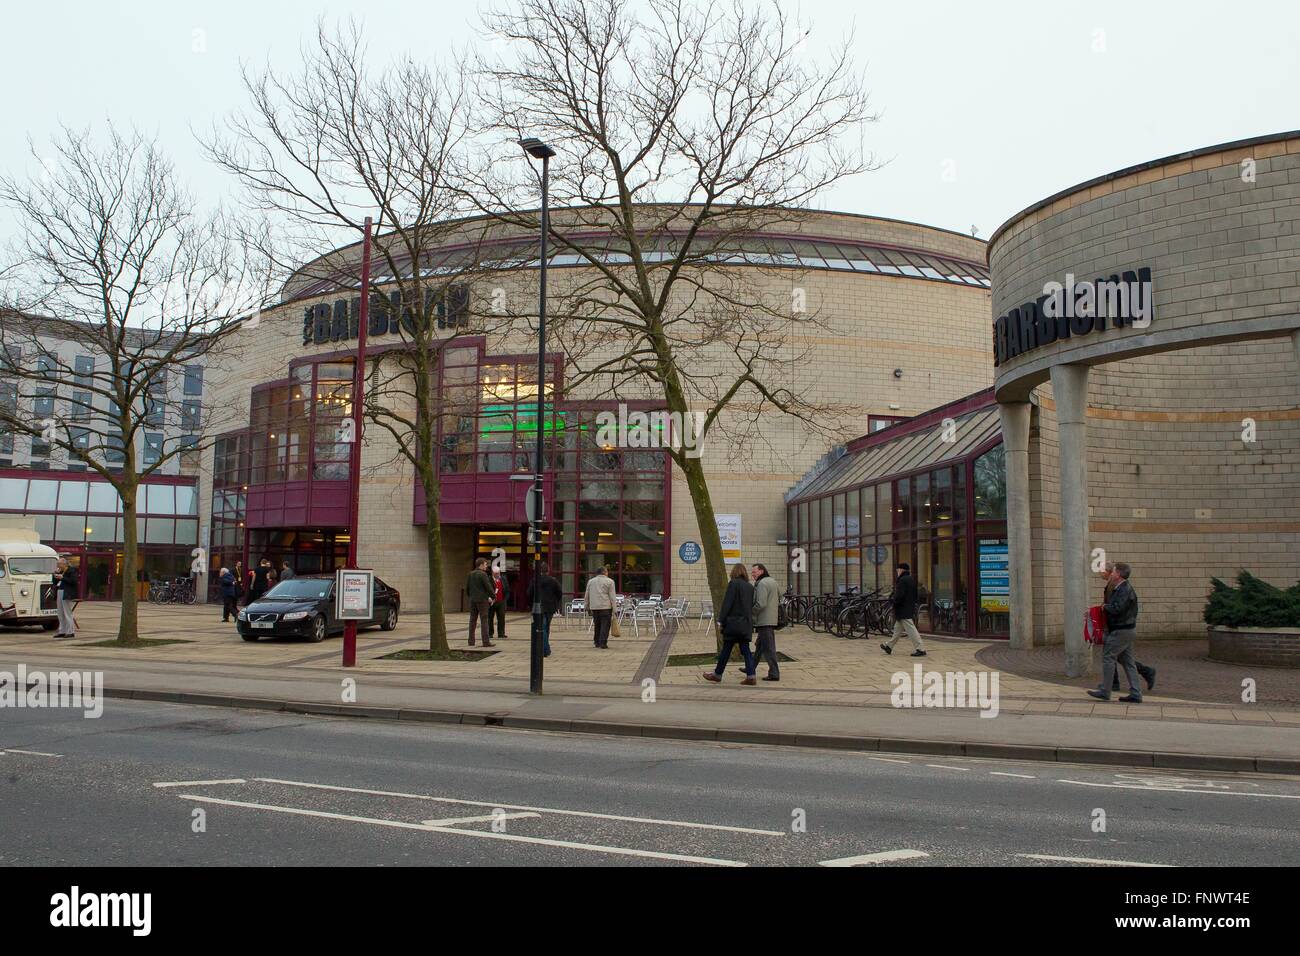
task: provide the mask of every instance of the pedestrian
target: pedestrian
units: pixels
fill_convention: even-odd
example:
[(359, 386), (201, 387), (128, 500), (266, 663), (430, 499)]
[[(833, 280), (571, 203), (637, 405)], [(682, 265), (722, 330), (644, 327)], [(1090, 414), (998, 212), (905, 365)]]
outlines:
[[(1112, 580), (1115, 563), (1106, 561), (1100, 573), (1105, 583), (1103, 597), (1103, 607), (1111, 598), (1115, 585)], [(1147, 690), (1153, 689), (1156, 676), (1155, 668), (1143, 664), (1135, 658), (1134, 662), (1137, 671), (1147, 685)], [(1118, 670), (1117, 669), (1112, 682), (1112, 693), (1121, 690)]]
[(475, 646), (475, 629), (477, 624), (481, 628), (482, 646), (487, 647), (495, 646), (491, 641), (491, 609), (494, 591), (492, 577), (487, 573), (488, 561), (484, 558), (478, 558), (466, 581), (466, 589), (470, 610), (468, 641), (469, 646)]
[(58, 630), (54, 637), (56, 639), (74, 639), (76, 628), (72, 610), (72, 606), (79, 593), (78, 570), (62, 555), (57, 561), (53, 579), (56, 592), (56, 607), (58, 618)]
[(1119, 700), (1126, 703), (1142, 703), (1142, 693), (1133, 654), (1139, 605), (1137, 595), (1130, 582), (1131, 567), (1123, 562), (1116, 562), (1111, 573), (1112, 587), (1110, 598), (1104, 606), (1106, 617), (1106, 630), (1103, 647), (1103, 671), (1101, 684), (1097, 689), (1088, 691), (1089, 696), (1102, 700), (1109, 700), (1118, 665), (1123, 667), (1129, 686), (1129, 694)]
[(736, 563), (731, 570), (729, 582), (724, 597), (718, 623), (722, 630), (723, 643), (714, 671), (703, 673), (705, 679), (714, 683), (721, 683), (722, 675), (735, 647), (739, 646), (744, 660), (744, 677), (741, 685), (756, 686), (756, 664), (749, 644), (754, 628), (754, 587), (749, 580), (749, 575), (743, 563)]
[(508, 581), (500, 569), (494, 567), (492, 573), (493, 596), (491, 607), (491, 621), (495, 627), (497, 639), (506, 639), (505, 628), (507, 607), (510, 596), (510, 590)]
[(237, 580), (234, 574), (226, 567), (221, 567), (219, 573), (219, 583), (223, 601), (223, 623), (229, 622), (232, 616), (238, 619), (237, 600)]
[(549, 641), (549, 631), (552, 619), (563, 601), (563, 591), (558, 581), (549, 574), (549, 568), (543, 564), (537, 579), (528, 583), (527, 596), (530, 604), (541, 603), (542, 618), (543, 656), (548, 658), (551, 653)]
[(927, 656), (915, 623), (918, 600), (917, 584), (910, 570), (910, 564), (901, 561), (896, 568), (896, 583), (893, 590), (892, 599), (893, 611), (895, 620), (891, 639), (879, 646), (887, 654), (892, 654), (893, 646), (903, 635), (907, 636), (913, 647), (912, 657), (920, 657)]
[(771, 578), (764, 564), (756, 563), (751, 568), (754, 590), (754, 602), (753, 606), (754, 624), (757, 637), (755, 656), (765, 661), (769, 670), (763, 680), (775, 682), (781, 680), (776, 645), (776, 629), (780, 600), (778, 584)]
[(245, 592), (245, 579), (243, 569), (242, 562), (236, 561), (233, 573), (235, 578), (235, 595), (237, 604)]
[(274, 572), (270, 559), (262, 558), (256, 569), (250, 572), (250, 582), (247, 605), (253, 604), (270, 589), (274, 581)]
[(280, 568), (279, 579), (281, 581), (289, 580), (295, 577), (295, 573), (293, 569), (287, 561), (282, 561)]
[(585, 593), (585, 605), (593, 620), (593, 629), (594, 647), (602, 649), (607, 649), (615, 601), (616, 590), (615, 583), (608, 575), (606, 567), (602, 565), (597, 570), (594, 576), (588, 581)]

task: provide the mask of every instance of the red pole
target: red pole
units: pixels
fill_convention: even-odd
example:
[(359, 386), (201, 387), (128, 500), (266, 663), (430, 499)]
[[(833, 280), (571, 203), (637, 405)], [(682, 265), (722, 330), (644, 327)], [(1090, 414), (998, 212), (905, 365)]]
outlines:
[[(357, 569), (359, 526), (359, 496), (361, 469), (361, 452), (367, 335), (369, 308), (369, 290), (371, 255), (371, 217), (365, 217), (357, 349), (352, 400), (353, 444), (350, 455), (350, 490), (349, 539), (347, 569)], [(342, 667), (354, 667), (356, 663), (357, 622), (349, 619), (345, 624)]]

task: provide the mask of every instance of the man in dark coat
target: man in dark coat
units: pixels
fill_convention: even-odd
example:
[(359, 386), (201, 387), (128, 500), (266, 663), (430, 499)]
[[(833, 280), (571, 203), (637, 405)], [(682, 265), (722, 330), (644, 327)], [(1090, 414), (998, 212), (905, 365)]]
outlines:
[(476, 624), (480, 626), (483, 647), (492, 647), (491, 636), (491, 609), (494, 592), (493, 582), (486, 570), (488, 563), (487, 559), (479, 558), (467, 578), (466, 589), (470, 612), (468, 640), (469, 646), (474, 646)]
[(902, 636), (906, 635), (914, 648), (911, 656), (916, 657), (926, 656), (915, 621), (917, 610), (917, 585), (915, 579), (910, 572), (910, 564), (901, 561), (896, 567), (896, 584), (893, 591), (892, 600), (895, 621), (891, 639), (879, 646), (887, 654), (892, 654), (893, 646)]
[(527, 593), (530, 605), (540, 601), (543, 618), (543, 657), (550, 657), (549, 631), (552, 619), (562, 603), (563, 595), (561, 586), (557, 580), (549, 574), (549, 570), (544, 565), (537, 580), (529, 582)]
[(238, 611), (236, 604), (237, 596), (236, 577), (228, 568), (222, 567), (219, 573), (219, 582), (223, 603), (223, 623), (228, 622), (233, 614), (237, 619)]

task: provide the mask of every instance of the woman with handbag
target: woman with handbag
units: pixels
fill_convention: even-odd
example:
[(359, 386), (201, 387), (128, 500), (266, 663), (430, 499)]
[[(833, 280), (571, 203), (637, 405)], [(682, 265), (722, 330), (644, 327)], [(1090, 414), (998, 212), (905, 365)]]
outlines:
[(714, 683), (720, 683), (725, 668), (735, 646), (739, 646), (744, 660), (744, 678), (741, 683), (748, 686), (756, 685), (755, 673), (756, 669), (755, 661), (749, 645), (754, 628), (753, 617), (754, 588), (749, 579), (748, 571), (743, 563), (737, 563), (732, 569), (719, 616), (718, 623), (722, 630), (723, 644), (714, 671), (704, 673), (704, 679)]

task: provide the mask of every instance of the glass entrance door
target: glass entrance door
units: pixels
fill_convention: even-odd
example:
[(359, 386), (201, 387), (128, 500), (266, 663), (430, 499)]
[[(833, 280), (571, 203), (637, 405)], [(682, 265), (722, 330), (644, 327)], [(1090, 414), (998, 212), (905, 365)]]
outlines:
[(84, 580), (83, 597), (87, 600), (109, 600), (115, 596), (115, 584), (120, 574), (120, 557), (111, 553), (88, 553), (82, 565), (82, 576)]

